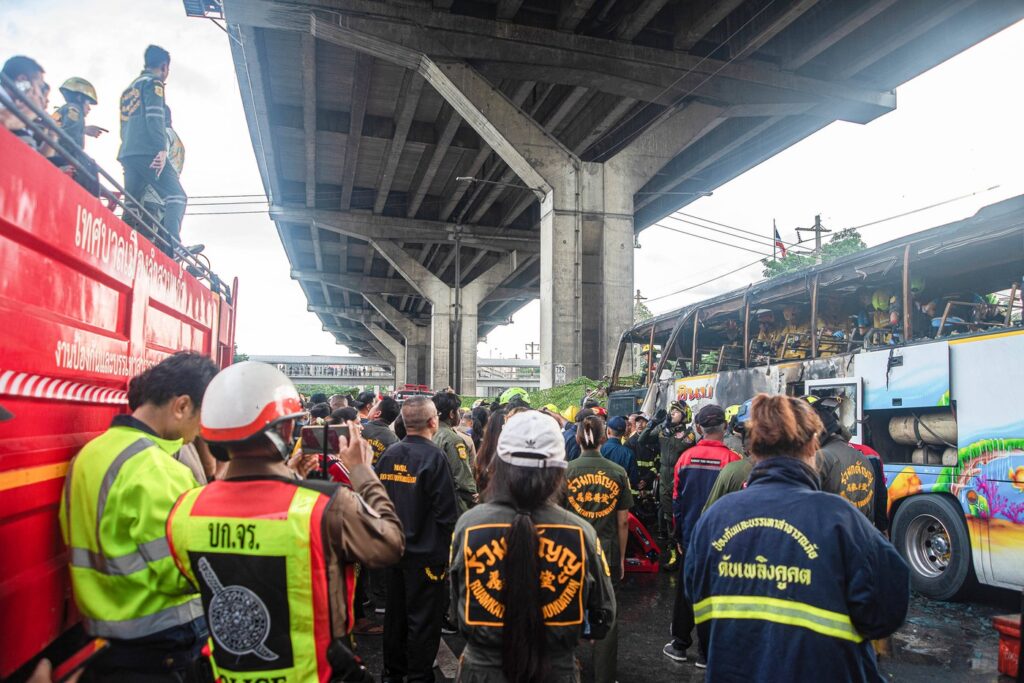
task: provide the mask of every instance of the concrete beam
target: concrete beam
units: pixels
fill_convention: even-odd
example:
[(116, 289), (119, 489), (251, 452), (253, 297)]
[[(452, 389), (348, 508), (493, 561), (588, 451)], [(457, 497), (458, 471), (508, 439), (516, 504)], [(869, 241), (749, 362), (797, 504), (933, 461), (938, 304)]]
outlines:
[(356, 171), (369, 90), (369, 84), (373, 60), (371, 56), (357, 52), (350, 97), (352, 103), (349, 121), (349, 132), (345, 147), (345, 155), (341, 180), (342, 192), (339, 206), (342, 211), (350, 209)]
[[(423, 243), (454, 243), (454, 224), (427, 220), (402, 218), (372, 214), (273, 206), (270, 210), (271, 219), (295, 223), (317, 224), (322, 229), (371, 242), (376, 239), (395, 240)], [(508, 232), (480, 226), (466, 226), (463, 239), (465, 245), (497, 251), (514, 249), (526, 253), (535, 253), (540, 249), (533, 236), (516, 237)]]
[(377, 194), (374, 206), (374, 213), (379, 215), (383, 212), (405, 143), (418, 103), (423, 81), (413, 72), (407, 70), (404, 75), (399, 98), (395, 111), (396, 128), (395, 133), (388, 146), (376, 186)]
[(778, 6), (777, 11), (767, 11), (761, 14), (745, 28), (738, 32), (734, 43), (730, 40), (730, 53), (733, 58), (748, 57), (758, 50), (814, 6), (820, 0), (796, 0)]
[(496, 19), (503, 21), (509, 21), (513, 19), (518, 12), (524, 0), (498, 0), (496, 8)]
[(714, 28), (720, 22), (742, 4), (744, 0), (693, 0), (683, 3), (677, 19), (673, 44), (674, 49), (688, 52)]
[(243, 107), (246, 117), (249, 131), (256, 133), (250, 135), (265, 192), (271, 201), (282, 196), (278, 178), (276, 155), (271, 134), (268, 104), (271, 101), (266, 91), (256, 30), (250, 26), (241, 25), (236, 27), (235, 32), (237, 39), (229, 41), (241, 94), (245, 101), (252, 103), (252, 107)]
[(616, 39), (623, 41), (630, 41), (648, 25), (667, 3), (669, 0), (644, 0), (632, 12), (627, 15), (614, 32)]
[(426, 164), (421, 162), (411, 186), (414, 190), (407, 209), (407, 217), (415, 217), (428, 191), (461, 123), (461, 119), (451, 106), (444, 105), (438, 117), (437, 126), (441, 131), (438, 141), (434, 147)]
[(359, 293), (368, 292), (377, 292), (387, 295), (415, 295), (419, 292), (404, 280), (394, 278), (368, 277), (360, 275), (352, 275), (311, 270), (292, 269), (291, 274), (292, 279), (314, 282), (323, 282), (334, 287)]
[(560, 31), (570, 32), (574, 32), (581, 21), (594, 4), (596, 0), (562, 0), (558, 15), (557, 26)]
[(405, 345), (393, 337), (377, 324), (370, 323), (366, 325), (367, 329), (377, 342), (385, 351), (391, 355), (394, 360), (395, 382), (395, 387), (400, 387), (407, 383), (407, 350)]
[(897, 0), (876, 0), (865, 5), (849, 5), (854, 11), (831, 30), (820, 35), (807, 42), (799, 43), (789, 57), (784, 60), (782, 68), (787, 71), (796, 71), (813, 59), (870, 21), (876, 16), (894, 4)]
[[(761, 86), (782, 96), (791, 93), (800, 98), (849, 109), (849, 119), (864, 122), (895, 108), (895, 94), (854, 85), (803, 77), (750, 61), (730, 61), (520, 25), (511, 33), (500, 22), (434, 11), (427, 6), (383, 3), (367, 0), (317, 0), (316, 9), (334, 9), (337, 13), (335, 21), (313, 17), (309, 9), (270, 0), (251, 0), (229, 6), (229, 21), (302, 31), (312, 30), (317, 37), (369, 53), (405, 67), (421, 69), (421, 74), (439, 90), (424, 66), (423, 54), (468, 60), (475, 63), (492, 62), (512, 64), (535, 79), (538, 67), (555, 67), (563, 73), (581, 70), (607, 82), (612, 74), (655, 81), (662, 88), (672, 84), (670, 95), (677, 97), (700, 84), (702, 97), (717, 91), (726, 96), (722, 86), (739, 85), (738, 93), (748, 86)], [(438, 32), (445, 34), (442, 42), (435, 38)], [(465, 112), (459, 113), (476, 128)], [(564, 76), (556, 82), (570, 83)], [(506, 155), (495, 147), (504, 160)]]

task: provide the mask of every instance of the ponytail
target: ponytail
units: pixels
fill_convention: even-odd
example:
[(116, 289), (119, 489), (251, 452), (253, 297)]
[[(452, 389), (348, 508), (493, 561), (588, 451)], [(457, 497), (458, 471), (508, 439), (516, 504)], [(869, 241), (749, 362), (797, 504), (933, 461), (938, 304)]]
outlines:
[(502, 640), (502, 670), (508, 683), (542, 683), (548, 679), (549, 661), (546, 650), (546, 639), (540, 582), (539, 551), (539, 539), (532, 513), (548, 503), (564, 485), (564, 470), (559, 468), (519, 468), (496, 458), (492, 462), (494, 475), (491, 485), (497, 499), (506, 500), (515, 507), (516, 513), (505, 537), (507, 546), (504, 562), (505, 581), (502, 590), (502, 602), (505, 606)]
[(607, 439), (607, 434), (604, 420), (599, 415), (592, 415), (585, 417), (580, 423), (576, 435), (576, 439), (581, 448), (588, 450), (594, 450), (599, 448)]

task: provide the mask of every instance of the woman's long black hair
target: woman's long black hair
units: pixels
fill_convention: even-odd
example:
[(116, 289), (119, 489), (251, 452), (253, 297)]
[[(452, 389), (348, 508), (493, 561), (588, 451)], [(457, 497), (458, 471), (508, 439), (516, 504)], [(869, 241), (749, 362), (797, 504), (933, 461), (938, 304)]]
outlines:
[(549, 664), (547, 654), (539, 572), (539, 538), (532, 514), (550, 501), (564, 486), (564, 468), (515, 467), (495, 457), (492, 465), (493, 477), (490, 483), (493, 500), (507, 502), (515, 507), (516, 514), (506, 535), (507, 547), (504, 563), (505, 577), (501, 600), (505, 606), (502, 649), (502, 670), (509, 683), (541, 683), (547, 679)]

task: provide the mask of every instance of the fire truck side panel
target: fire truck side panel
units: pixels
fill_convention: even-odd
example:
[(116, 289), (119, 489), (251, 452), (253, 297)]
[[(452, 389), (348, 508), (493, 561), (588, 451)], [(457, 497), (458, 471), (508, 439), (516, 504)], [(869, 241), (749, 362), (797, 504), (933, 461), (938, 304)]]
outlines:
[(127, 380), (173, 352), (190, 349), (208, 355), (223, 366), (231, 362), (234, 330), (234, 306), (185, 271), (183, 266), (167, 257), (36, 152), (0, 128), (0, 322), (3, 342), (0, 348), (0, 403), (14, 418), (0, 423), (0, 610), (0, 678), (9, 675), (77, 621), (66, 570), (67, 556), (59, 531), (57, 511), (68, 462), (83, 444), (106, 429), (114, 415), (127, 409)]

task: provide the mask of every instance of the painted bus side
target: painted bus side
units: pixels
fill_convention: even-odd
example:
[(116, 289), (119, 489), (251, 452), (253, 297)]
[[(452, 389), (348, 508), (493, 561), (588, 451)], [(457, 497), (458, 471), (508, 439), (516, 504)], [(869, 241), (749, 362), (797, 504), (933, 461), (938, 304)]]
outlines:
[[(973, 572), (981, 583), (1015, 589), (1024, 588), (1024, 417), (1019, 408), (1019, 392), (1024, 383), (1024, 329), (1011, 329), (935, 340), (857, 354), (849, 354), (663, 381), (653, 387), (644, 406), (652, 411), (679, 397), (688, 401), (695, 412), (708, 402), (726, 406), (740, 403), (760, 392), (802, 394), (808, 385), (856, 386), (856, 393), (843, 406), (842, 420), (853, 435), (853, 442), (864, 443), (866, 424), (887, 425), (889, 416), (952, 413), (956, 419), (955, 465), (913, 463), (908, 457), (885, 458), (891, 517), (894, 521), (904, 503), (921, 496), (942, 496), (962, 512), (971, 550)], [(952, 595), (958, 586), (945, 588), (941, 593)]]
[(0, 405), (14, 417), (0, 423), (0, 612), (0, 677), (6, 677), (79, 620), (70, 595), (66, 552), (59, 533), (57, 507), (69, 461), (82, 445), (106, 429), (115, 414), (126, 411), (127, 379), (180, 349), (199, 351), (225, 366), (232, 360), (235, 304), (213, 292), (130, 228), (52, 164), (7, 131), (0, 128), (0, 317), (3, 327), (0, 349)]

